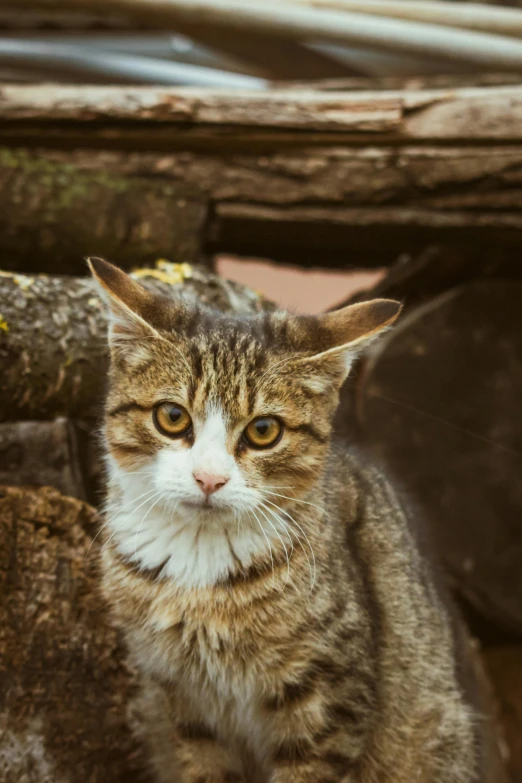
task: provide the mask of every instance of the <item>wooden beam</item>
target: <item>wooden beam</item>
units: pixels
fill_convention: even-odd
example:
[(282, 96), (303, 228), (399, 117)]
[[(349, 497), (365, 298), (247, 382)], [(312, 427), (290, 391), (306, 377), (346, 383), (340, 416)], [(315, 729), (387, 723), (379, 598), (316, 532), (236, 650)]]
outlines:
[(234, 91), (230, 93), (215, 89), (124, 87), (49, 85), (5, 85), (0, 88), (0, 105), (1, 133), (17, 136), (20, 144), (24, 134), (36, 136), (43, 145), (58, 132), (83, 131), (90, 147), (98, 135), (101, 146), (117, 139), (124, 140), (145, 128), (149, 149), (154, 148), (155, 136), (162, 139), (161, 146), (187, 144), (191, 138), (222, 139), (233, 148), (238, 135), (250, 134), (257, 139), (272, 139), (277, 132), (294, 144), (298, 139), (301, 145), (314, 138), (303, 136), (303, 132), (323, 134), (322, 139), (363, 141), (370, 138), (403, 143), (435, 140), (472, 142), (491, 141), (522, 141), (522, 87), (518, 85), (418, 90), (335, 92), (304, 90)]

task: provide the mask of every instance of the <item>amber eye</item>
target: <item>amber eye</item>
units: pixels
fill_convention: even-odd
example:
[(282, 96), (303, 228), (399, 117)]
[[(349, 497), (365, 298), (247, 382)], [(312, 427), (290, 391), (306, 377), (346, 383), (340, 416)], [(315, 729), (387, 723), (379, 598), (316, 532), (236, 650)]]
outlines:
[(244, 438), (248, 444), (256, 448), (267, 448), (275, 445), (280, 439), (283, 429), (281, 422), (274, 417), (269, 416), (265, 417), (260, 417), (255, 419), (249, 423), (244, 432)]
[(170, 437), (180, 437), (186, 434), (190, 430), (192, 423), (190, 416), (186, 410), (181, 406), (174, 403), (166, 403), (159, 404), (154, 410), (153, 417), (155, 425), (160, 432)]

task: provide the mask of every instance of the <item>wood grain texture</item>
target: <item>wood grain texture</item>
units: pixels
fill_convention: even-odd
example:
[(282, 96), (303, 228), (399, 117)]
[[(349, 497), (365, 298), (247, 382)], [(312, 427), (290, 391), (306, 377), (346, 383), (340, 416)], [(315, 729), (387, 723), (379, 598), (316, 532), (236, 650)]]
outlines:
[(422, 139), (481, 140), (522, 140), (522, 88), (517, 85), (416, 90), (363, 91), (349, 92), (274, 89), (260, 92), (240, 90), (230, 93), (209, 89), (94, 86), (78, 88), (65, 85), (5, 85), (0, 88), (0, 117), (6, 122), (26, 120), (60, 122), (67, 120), (84, 123), (132, 121), (148, 125), (153, 133), (154, 125), (170, 123), (173, 137), (177, 127), (187, 123), (198, 125), (266, 129), (341, 131), (346, 134), (366, 133), (377, 138), (398, 141)]
[(522, 226), (522, 144), (446, 146), (442, 144), (310, 146), (307, 134), (298, 146), (261, 150), (252, 147), (232, 150), (167, 150), (160, 152), (73, 149), (69, 150), (0, 148), (0, 248), (5, 269), (35, 272), (43, 268), (55, 273), (82, 274), (85, 254), (106, 256), (127, 267), (165, 257), (178, 261), (192, 261), (200, 255), (225, 252), (266, 257), (307, 266), (332, 266), (391, 264), (399, 253), (416, 252), (437, 241), (462, 242), (475, 246), (519, 248)]

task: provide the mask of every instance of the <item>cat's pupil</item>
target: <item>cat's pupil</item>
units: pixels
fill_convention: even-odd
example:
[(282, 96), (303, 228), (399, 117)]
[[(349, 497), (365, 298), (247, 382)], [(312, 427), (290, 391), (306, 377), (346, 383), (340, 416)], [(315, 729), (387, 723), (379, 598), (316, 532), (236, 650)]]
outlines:
[(179, 408), (171, 408), (169, 412), (169, 417), (172, 423), (176, 423), (180, 418), (182, 414)]
[(257, 431), (260, 436), (265, 436), (268, 432), (270, 427), (270, 423), (269, 422), (265, 420), (257, 423), (256, 426)]

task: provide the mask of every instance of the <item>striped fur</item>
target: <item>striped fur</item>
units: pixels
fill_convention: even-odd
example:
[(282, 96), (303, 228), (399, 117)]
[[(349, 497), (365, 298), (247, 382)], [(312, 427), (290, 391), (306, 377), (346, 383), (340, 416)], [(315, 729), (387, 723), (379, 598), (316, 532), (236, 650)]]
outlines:
[[(110, 486), (102, 561), (103, 587), (116, 621), (126, 635), (130, 655), (142, 672), (142, 691), (133, 709), (150, 746), (152, 764), (161, 783), (473, 783), (480, 779), (473, 715), (458, 685), (454, 642), (448, 616), (402, 506), (383, 474), (332, 444), (331, 431), (340, 387), (356, 351), (397, 315), (396, 305), (378, 302), (317, 318), (302, 318), (279, 312), (246, 318), (228, 318), (191, 303), (154, 300), (121, 272), (98, 261), (92, 267), (112, 310), (112, 363), (106, 411), (105, 435)], [(193, 418), (193, 429), (183, 438), (172, 442), (153, 427), (153, 406), (164, 399), (183, 405)], [(272, 449), (252, 450), (241, 436), (248, 422), (259, 415), (275, 415), (283, 424), (283, 437)], [(202, 464), (226, 471), (228, 482), (204, 508), (191, 472)]]

